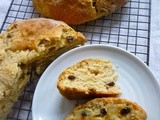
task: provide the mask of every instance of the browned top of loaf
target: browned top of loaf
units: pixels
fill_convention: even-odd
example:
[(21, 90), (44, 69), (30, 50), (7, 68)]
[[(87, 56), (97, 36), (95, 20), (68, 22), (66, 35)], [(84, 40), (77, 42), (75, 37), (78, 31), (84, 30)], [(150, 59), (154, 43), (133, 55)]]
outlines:
[(33, 0), (33, 3), (36, 9), (40, 12), (45, 16), (56, 19), (61, 20), (69, 24), (79, 24), (96, 19), (104, 15), (107, 15), (114, 12), (117, 9), (121, 7), (129, 1), (127, 0), (40, 0), (42, 1), (37, 0)]
[[(8, 46), (7, 50), (8, 49), (12, 51), (21, 50), (31, 49), (29, 50), (34, 50), (38, 49), (39, 45), (45, 42), (46, 43), (50, 43), (52, 47), (56, 48), (63, 47), (63, 45), (70, 44), (72, 44), (68, 42), (67, 44), (67, 40), (65, 41), (60, 40), (65, 38), (64, 37), (71, 36), (76, 38), (74, 39), (78, 39), (83, 44), (86, 40), (86, 39), (81, 33), (73, 31), (73, 29), (63, 22), (49, 19), (41, 18), (36, 18), (38, 19), (33, 19), (20, 21), (12, 23), (7, 30), (8, 31), (3, 34), (3, 38), (5, 37), (9, 39), (10, 38), (12, 38), (12, 40), (7, 41)], [(1, 42), (3, 43), (5, 41), (0, 41)], [(66, 32), (69, 31), (68, 33)], [(64, 36), (63, 35), (64, 33)]]

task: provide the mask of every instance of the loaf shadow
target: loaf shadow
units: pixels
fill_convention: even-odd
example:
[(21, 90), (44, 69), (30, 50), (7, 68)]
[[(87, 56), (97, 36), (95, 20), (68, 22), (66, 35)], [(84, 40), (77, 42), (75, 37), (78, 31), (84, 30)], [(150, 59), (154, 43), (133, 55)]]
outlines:
[(73, 100), (69, 100), (63, 97), (61, 100), (60, 104), (59, 108), (60, 106), (60, 113), (66, 113), (66, 115), (70, 113), (73, 109), (74, 108), (79, 105), (84, 103), (88, 101), (90, 99), (83, 99)]

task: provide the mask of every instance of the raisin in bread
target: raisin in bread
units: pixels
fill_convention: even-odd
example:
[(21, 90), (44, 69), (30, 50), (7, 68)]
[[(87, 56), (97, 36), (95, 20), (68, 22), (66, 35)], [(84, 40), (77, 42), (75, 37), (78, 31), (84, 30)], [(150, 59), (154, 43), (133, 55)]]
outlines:
[(36, 9), (37, 10), (42, 14), (47, 17), (59, 20), (61, 20), (69, 24), (81, 24), (101, 17), (105, 15), (108, 15), (114, 12), (118, 9), (124, 5), (129, 1), (127, 0), (33, 0), (33, 4)]
[(77, 46), (78, 45), (82, 45), (86, 42), (86, 38), (80, 33), (73, 30), (73, 29), (63, 22), (42, 18), (35, 18), (37, 19), (24, 20), (15, 22), (10, 25), (6, 32), (0, 33), (0, 119), (4, 120), (9, 112), (13, 104), (18, 98), (24, 88), (28, 82), (30, 78), (30, 67), (34, 68), (33, 70), (37, 71), (38, 73), (42, 73), (46, 66), (56, 57), (64, 52)]
[(89, 98), (99, 97), (110, 96), (116, 96), (120, 94), (120, 90), (118, 85), (115, 83), (117, 79), (117, 73), (109, 60), (93, 59), (85, 59), (70, 67), (69, 67), (60, 74), (58, 80), (57, 86), (61, 94), (65, 97), (69, 99)]
[(117, 98), (97, 98), (92, 100), (87, 102), (87, 103), (80, 105), (74, 108), (72, 112), (64, 119), (66, 120), (146, 120), (147, 118), (146, 112), (140, 107), (137, 103), (129, 101), (129, 100)]

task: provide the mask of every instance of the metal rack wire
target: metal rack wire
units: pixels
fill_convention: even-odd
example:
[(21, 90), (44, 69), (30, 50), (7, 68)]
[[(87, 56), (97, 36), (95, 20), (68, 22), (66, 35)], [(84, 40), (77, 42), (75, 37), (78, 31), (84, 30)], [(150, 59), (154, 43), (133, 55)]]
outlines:
[[(151, 5), (151, 0), (129, 0), (129, 2), (123, 7), (114, 13), (108, 16), (103, 17), (94, 21), (90, 22), (80, 25), (70, 26), (72, 27), (76, 30), (81, 32), (86, 36), (88, 40), (88, 44), (109, 44), (123, 48), (131, 52), (143, 60), (148, 66), (149, 63), (150, 31), (150, 27)], [(39, 76), (37, 76), (37, 78), (31, 76), (31, 82), (26, 89), (22, 94), (19, 99), (15, 104), (12, 111), (8, 116), (8, 120), (31, 120), (32, 118), (32, 114), (31, 110), (32, 100), (35, 88), (38, 81)], [(33, 18), (42, 17), (34, 8), (32, 4), (32, 0), (12, 0), (12, 1), (5, 19), (0, 30), (1, 31), (5, 31), (8, 26), (13, 22), (19, 20)], [(38, 80), (33, 80), (33, 79), (37, 79)]]

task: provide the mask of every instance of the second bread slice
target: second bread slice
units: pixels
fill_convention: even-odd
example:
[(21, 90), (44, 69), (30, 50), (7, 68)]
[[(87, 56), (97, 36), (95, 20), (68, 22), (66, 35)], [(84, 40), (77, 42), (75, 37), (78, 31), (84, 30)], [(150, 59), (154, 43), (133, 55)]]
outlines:
[(88, 101), (88, 102), (81, 105), (79, 105), (73, 109), (73, 111), (63, 120), (145, 120), (147, 119), (147, 115), (143, 108), (136, 103), (125, 99), (119, 98), (95, 98), (95, 99)]
[(57, 86), (61, 94), (65, 97), (69, 99), (79, 99), (88, 98), (112, 96), (116, 96), (120, 94), (119, 86), (115, 83), (117, 79), (117, 74), (113, 68), (113, 67), (110, 61), (109, 60), (91, 59), (85, 59), (74, 65), (70, 67), (69, 67), (60, 74)]

